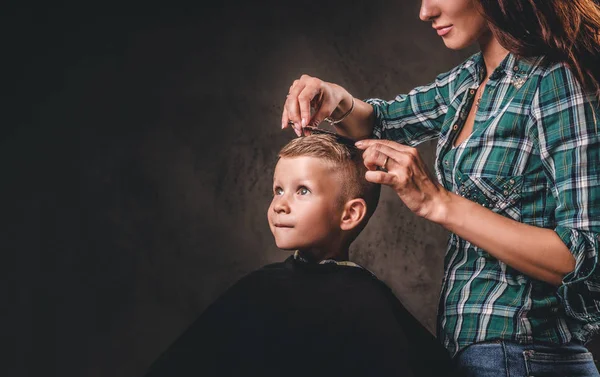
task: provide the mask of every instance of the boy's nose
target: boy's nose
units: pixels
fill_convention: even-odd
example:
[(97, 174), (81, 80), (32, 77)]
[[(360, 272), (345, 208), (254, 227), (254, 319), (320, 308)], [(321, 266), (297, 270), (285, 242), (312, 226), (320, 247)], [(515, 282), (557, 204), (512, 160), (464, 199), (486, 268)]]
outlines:
[(273, 206), (274, 211), (279, 214), (280, 213), (289, 213), (290, 211), (289, 203), (288, 202), (286, 198), (285, 200), (285, 196), (283, 196), (275, 200), (275, 202)]

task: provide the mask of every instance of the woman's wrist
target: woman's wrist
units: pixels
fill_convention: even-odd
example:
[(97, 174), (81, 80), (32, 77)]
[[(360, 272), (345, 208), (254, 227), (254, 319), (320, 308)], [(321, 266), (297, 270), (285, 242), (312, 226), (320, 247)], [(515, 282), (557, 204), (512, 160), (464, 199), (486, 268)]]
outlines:
[(354, 99), (352, 95), (344, 89), (342, 88), (345, 91), (342, 97), (335, 110), (331, 113), (331, 118), (336, 119), (341, 119), (345, 114), (349, 115), (348, 112), (353, 108)]
[(324, 120), (332, 125), (335, 125), (342, 122), (351, 114), (354, 109), (355, 105), (355, 101), (353, 97), (351, 99), (351, 107), (343, 114), (338, 118), (335, 118), (330, 116), (325, 118)]
[(452, 227), (456, 220), (456, 215), (459, 211), (456, 207), (458, 199), (462, 197), (440, 187), (440, 193), (432, 203), (432, 208), (425, 217), (427, 219), (448, 229)]

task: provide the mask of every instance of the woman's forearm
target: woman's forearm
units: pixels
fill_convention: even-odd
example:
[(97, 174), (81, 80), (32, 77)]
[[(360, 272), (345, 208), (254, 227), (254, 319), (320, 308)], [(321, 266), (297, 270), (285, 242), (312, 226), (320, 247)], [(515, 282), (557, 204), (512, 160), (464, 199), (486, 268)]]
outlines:
[(564, 276), (575, 268), (575, 260), (567, 247), (553, 230), (529, 225), (504, 217), (478, 204), (453, 193), (449, 192), (444, 201), (442, 214), (438, 214), (437, 222), (463, 239), (484, 250), (494, 257), (515, 269), (533, 278), (544, 281), (557, 286), (561, 284)]
[[(354, 98), (355, 103), (354, 108), (350, 114), (340, 123), (336, 124), (336, 131), (340, 134), (351, 138), (355, 140), (361, 140), (371, 137), (375, 120), (373, 106), (356, 98)], [(340, 103), (332, 115), (336, 119), (340, 117), (350, 109), (352, 105), (352, 96), (348, 93)]]

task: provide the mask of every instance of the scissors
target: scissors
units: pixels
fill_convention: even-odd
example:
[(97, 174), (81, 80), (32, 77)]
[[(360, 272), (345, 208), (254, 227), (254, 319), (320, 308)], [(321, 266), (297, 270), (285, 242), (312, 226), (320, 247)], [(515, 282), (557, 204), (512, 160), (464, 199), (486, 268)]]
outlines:
[[(324, 134), (332, 136), (336, 138), (340, 142), (345, 144), (349, 144), (354, 146), (356, 140), (339, 134), (332, 131), (327, 130), (313, 126), (306, 126), (302, 128), (301, 137), (308, 136), (312, 134)], [(294, 125), (292, 121), (289, 121), (290, 125)]]

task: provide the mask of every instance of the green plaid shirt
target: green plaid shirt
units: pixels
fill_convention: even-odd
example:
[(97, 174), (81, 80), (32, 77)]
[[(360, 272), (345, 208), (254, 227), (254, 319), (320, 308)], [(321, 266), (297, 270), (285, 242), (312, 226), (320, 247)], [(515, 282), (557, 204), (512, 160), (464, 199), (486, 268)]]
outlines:
[(416, 88), (406, 95), (399, 95), (394, 100), (366, 99), (374, 107), (376, 118), (374, 136), (413, 146), (430, 139), (438, 138), (435, 168), (438, 180), (446, 188), (482, 205), (501, 215), (523, 223), (554, 230), (576, 258), (576, 269), (566, 276), (559, 288), (524, 275), (458, 236), (451, 234), (447, 247), (438, 316), (438, 337), (453, 356), (472, 343), (495, 339), (511, 340), (520, 343), (544, 342), (563, 343), (576, 339), (584, 342), (600, 330), (600, 271), (598, 265), (598, 235), (600, 231), (600, 141), (596, 119), (598, 99), (584, 91), (564, 64), (545, 64), (541, 58), (518, 59), (510, 53), (489, 78), (476, 117), (472, 134), (457, 147), (453, 147), (454, 140), (464, 124), (478, 88), (486, 73), (482, 56), (479, 52), (451, 71), (438, 76), (432, 84)]

